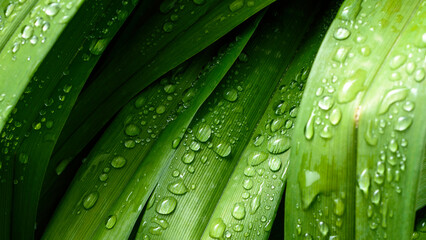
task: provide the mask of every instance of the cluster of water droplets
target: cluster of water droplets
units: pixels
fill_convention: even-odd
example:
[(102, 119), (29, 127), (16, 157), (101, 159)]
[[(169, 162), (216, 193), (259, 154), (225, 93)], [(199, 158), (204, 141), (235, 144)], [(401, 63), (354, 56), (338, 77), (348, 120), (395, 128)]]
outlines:
[[(384, 94), (379, 100), (375, 117), (369, 120), (363, 136), (368, 146), (374, 147), (375, 151), (369, 159), (369, 167), (362, 170), (358, 179), (358, 186), (365, 198), (365, 204), (369, 204), (366, 211), (369, 226), (379, 238), (387, 238), (386, 229), (390, 218), (394, 223), (399, 221), (393, 218), (394, 212), (399, 212), (397, 200), (403, 198), (405, 173), (410, 160), (407, 154), (409, 150), (409, 133), (413, 130), (411, 126), (414, 124), (414, 114), (416, 107), (417, 90), (424, 83), (425, 75), (425, 67), (422, 63), (426, 52), (426, 32), (414, 31), (415, 35), (401, 40), (401, 44), (395, 46), (384, 66), (384, 72), (387, 87)], [(426, 9), (426, 5), (424, 2), (416, 15), (424, 16)], [(414, 20), (411, 25), (417, 25)], [(418, 26), (416, 29), (425, 29)]]

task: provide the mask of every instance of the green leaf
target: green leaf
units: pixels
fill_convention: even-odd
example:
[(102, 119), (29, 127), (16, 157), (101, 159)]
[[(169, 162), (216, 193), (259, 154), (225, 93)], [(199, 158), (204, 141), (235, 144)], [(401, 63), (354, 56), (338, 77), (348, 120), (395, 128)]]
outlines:
[[(376, 150), (366, 149), (362, 142), (363, 129), (376, 124), (367, 114), (371, 111), (384, 113), (389, 109), (383, 105), (379, 110), (375, 107), (387, 93), (381, 89), (393, 87), (388, 83), (381, 82), (389, 79), (402, 86), (406, 83), (405, 78), (399, 79), (397, 75), (382, 75), (380, 71), (388, 71), (389, 65), (387, 60), (413, 18), (421, 1), (382, 1), (368, 0), (362, 1), (345, 1), (324, 40), (311, 71), (295, 130), (292, 146), (297, 151), (292, 151), (289, 172), (288, 188), (286, 194), (286, 218), (285, 223), (286, 239), (295, 236), (309, 238), (338, 238), (346, 239), (365, 238), (380, 239), (385, 237), (382, 230), (376, 229), (380, 223), (373, 219), (367, 219), (368, 211), (360, 210), (369, 208), (361, 192), (368, 194), (368, 201), (376, 202), (371, 210), (377, 215), (378, 211), (390, 218), (391, 207), (395, 223), (386, 227), (387, 237), (398, 239), (410, 237), (406, 233), (412, 231), (415, 197), (396, 204), (389, 205), (387, 194), (379, 196), (376, 191), (369, 188), (374, 182), (372, 171), (362, 175), (364, 167), (375, 168), (365, 156), (374, 153), (374, 161), (380, 160), (377, 154), (384, 145), (377, 145)], [(395, 101), (401, 101), (408, 93), (401, 89), (385, 100), (390, 106)], [(389, 234), (400, 227), (401, 215), (395, 216), (400, 210), (405, 208), (400, 205), (406, 205), (405, 213), (404, 229), (395, 234)], [(374, 135), (366, 135), (373, 145), (377, 143)], [(413, 173), (412, 177), (417, 179), (418, 173)], [(379, 176), (378, 181), (387, 181)]]
[[(237, 42), (231, 44), (230, 48), (221, 53), (209, 63), (201, 73), (201, 69), (210, 55), (213, 49), (206, 53), (202, 53), (191, 60), (187, 69), (180, 77), (179, 70), (171, 76), (170, 83), (165, 77), (160, 83), (149, 88), (127, 106), (123, 110), (102, 138), (89, 156), (90, 162), (83, 166), (53, 219), (44, 237), (48, 239), (65, 234), (70, 237), (96, 239), (116, 239), (127, 238), (139, 214), (162, 173), (168, 165), (168, 155), (173, 153), (172, 142), (181, 136), (182, 132), (191, 121), (197, 110), (213, 90), (236, 59), (250, 37), (257, 24), (251, 24), (239, 37)], [(84, 199), (91, 196), (95, 196), (96, 205), (92, 206), (93, 202)], [(100, 182), (104, 182), (114, 187), (96, 187)], [(93, 170), (102, 172), (98, 175), (93, 175)], [(125, 166), (126, 171), (114, 170)], [(80, 227), (81, 222), (86, 222), (84, 228)], [(64, 216), (74, 216), (63, 221)], [(126, 166), (116, 165), (125, 161)], [(194, 80), (200, 73), (200, 77), (194, 84)], [(106, 170), (110, 164), (114, 167), (110, 170)], [(112, 153), (104, 149), (115, 149)], [(77, 205), (68, 203), (78, 202)], [(117, 138), (124, 139), (117, 142)], [(126, 201), (125, 207), (121, 204)], [(175, 120), (168, 124), (169, 120)], [(89, 208), (87, 202), (91, 203)], [(141, 132), (141, 128), (146, 130)]]
[[(234, 2), (243, 2), (239, 0), (211, 1), (203, 1), (201, 5), (189, 0), (181, 3), (174, 1), (164, 1), (160, 8), (160, 12), (156, 11), (151, 18), (147, 19), (142, 27), (126, 29), (124, 34), (129, 37), (116, 44), (117, 48), (110, 50), (114, 53), (121, 53), (118, 57), (105, 64), (105, 70), (101, 72), (81, 95), (75, 107), (59, 140), (53, 157), (55, 162), (75, 156), (88, 142), (108, 121), (119, 109), (141, 90), (170, 70), (208, 46), (254, 14), (273, 2), (273, 0), (249, 1), (237, 9)], [(165, 7), (166, 2), (171, 6)], [(173, 22), (176, 16), (178, 20)], [(72, 150), (67, 146), (73, 146)], [(173, 25), (172, 30), (168, 27)]]

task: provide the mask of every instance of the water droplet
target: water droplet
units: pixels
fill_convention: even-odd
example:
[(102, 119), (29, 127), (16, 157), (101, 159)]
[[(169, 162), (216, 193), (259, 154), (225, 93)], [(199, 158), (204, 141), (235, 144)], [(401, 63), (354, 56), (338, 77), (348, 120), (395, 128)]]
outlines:
[(253, 181), (250, 179), (246, 179), (245, 181), (244, 179), (243, 185), (244, 189), (249, 190), (253, 187)]
[(409, 92), (409, 90), (405, 88), (398, 88), (388, 91), (386, 94), (383, 98), (380, 104), (378, 112), (379, 114), (383, 114), (388, 111), (388, 110), (393, 103), (404, 100), (407, 96)]
[(246, 211), (243, 203), (236, 203), (234, 206), (233, 210), (232, 211), (232, 215), (235, 219), (240, 220), (244, 218), (246, 214)]
[(381, 195), (380, 194), (380, 190), (378, 189), (374, 191), (371, 197), (371, 200), (373, 204), (377, 205), (379, 204)]
[(163, 29), (165, 33), (166, 32), (168, 33), (172, 31), (173, 29), (173, 23), (169, 22), (167, 22), (163, 25)]
[(313, 239), (311, 235), (309, 233), (305, 233), (304, 238), (304, 240), (312, 240)]
[(286, 151), (290, 148), (290, 138), (289, 138), (285, 136), (278, 136), (278, 135), (273, 137), (268, 141), (267, 145), (267, 149), (270, 153), (274, 154), (278, 154), (282, 153)]
[(229, 7), (229, 8), (231, 12), (235, 12), (241, 9), (244, 5), (244, 1), (242, 0), (236, 0), (230, 4)]
[(392, 152), (396, 152), (398, 148), (398, 145), (396, 140), (395, 139), (391, 139), (388, 146), (390, 151)]
[(12, 3), (7, 6), (5, 11), (4, 14), (6, 18), (10, 16), (12, 14), (15, 7), (15, 4)]
[(27, 164), (29, 159), (29, 156), (28, 155), (24, 153), (20, 153), (18, 157), (18, 161), (23, 164)]
[(272, 132), (276, 132), (277, 131), (284, 125), (285, 121), (286, 120), (282, 118), (278, 118), (278, 119), (273, 120), (271, 124), (271, 128), (270, 126)]
[(204, 142), (208, 141), (211, 136), (212, 131), (209, 125), (207, 124), (201, 124), (195, 132), (195, 136), (200, 142)]
[(141, 96), (142, 97), (138, 97), (135, 102), (135, 104), (134, 102), (135, 108), (139, 109), (140, 108), (144, 106), (146, 100), (145, 98)]
[(405, 55), (397, 55), (393, 57), (390, 62), (389, 65), (391, 69), (395, 70), (402, 66), (405, 62), (407, 59)]
[(269, 166), (270, 170), (274, 172), (278, 171), (281, 167), (282, 164), (280, 159), (277, 157), (274, 156), (270, 158), (269, 162)]
[(193, 0), (193, 3), (197, 5), (201, 5), (205, 3), (205, 0)]
[(239, 58), (238, 56), (239, 61), (244, 62), (248, 62), (248, 57), (246, 53), (242, 52), (241, 54), (240, 52)]
[(34, 30), (33, 27), (26, 25), (23, 30), (22, 33), (22, 38), (27, 39), (31, 38), (33, 35)]
[(99, 197), (99, 193), (95, 191), (94, 191), (85, 196), (85, 197), (82, 204), (85, 209), (88, 210), (92, 208), (95, 204), (97, 201)]
[(348, 47), (341, 47), (337, 49), (333, 57), (333, 61), (334, 60), (338, 62), (343, 63), (345, 61), (350, 50), (350, 48)]
[(192, 163), (195, 157), (195, 153), (193, 151), (189, 151), (183, 155), (181, 161), (187, 164), (188, 164)]
[(175, 5), (177, 1), (175, 0), (165, 0), (161, 3), (160, 7), (160, 11), (163, 13), (167, 13), (174, 8)]
[(131, 140), (128, 140), (124, 142), (124, 146), (127, 148), (131, 149), (135, 147), (136, 144), (135, 141)]
[(320, 136), (325, 139), (330, 139), (332, 137), (331, 126), (328, 124), (326, 124), (323, 128), (320, 133)]
[(368, 172), (368, 169), (364, 169), (360, 175), (358, 182), (359, 188), (363, 191), (365, 195), (368, 195), (368, 192), (370, 184), (370, 176)]
[(158, 114), (162, 114), (166, 111), (166, 107), (163, 105), (161, 105), (156, 108), (156, 113)]
[(139, 127), (134, 124), (128, 124), (125, 129), (125, 134), (129, 136), (136, 136), (140, 134), (140, 130)]
[(319, 223), (319, 229), (321, 233), (324, 237), (328, 234), (329, 230), (328, 225), (325, 223), (321, 221)]
[(111, 229), (115, 226), (117, 219), (118, 218), (114, 215), (110, 215), (109, 217), (108, 215), (106, 222), (105, 221), (105, 226), (107, 229)]
[(255, 151), (251, 153), (250, 153), (247, 159), (248, 160), (248, 164), (252, 166), (256, 166), (260, 164), (265, 161), (268, 157), (268, 154), (262, 151)]
[(169, 184), (167, 188), (171, 193), (178, 195), (182, 195), (188, 192), (188, 188), (185, 185), (182, 179), (180, 179), (176, 181)]
[(218, 239), (222, 237), (224, 232), (226, 228), (226, 226), (222, 219), (221, 218), (217, 218), (212, 221), (211, 226), (209, 230), (209, 236), (213, 238)]
[(398, 131), (404, 131), (410, 127), (412, 123), (412, 118), (408, 117), (399, 117), (395, 125), (394, 129)]
[(348, 29), (343, 27), (339, 27), (335, 32), (333, 36), (336, 40), (344, 40), (348, 38), (351, 34), (351, 33)]
[(172, 148), (175, 149), (178, 147), (181, 141), (181, 138), (177, 137), (179, 138), (175, 138), (172, 142)]
[(329, 119), (332, 125), (336, 125), (340, 122), (342, 115), (341, 111), (338, 107), (334, 109), (333, 109), (331, 113), (330, 112), (330, 116)]
[(366, 70), (358, 69), (355, 73), (344, 81), (339, 85), (338, 97), (338, 101), (341, 103), (345, 103), (353, 101), (357, 95), (360, 91), (364, 90), (364, 83), (366, 79), (367, 74)]
[(156, 208), (156, 212), (163, 215), (167, 215), (171, 213), (175, 210), (177, 204), (177, 200), (173, 197), (170, 196), (166, 197), (165, 197), (159, 201)]
[(99, 39), (97, 40), (93, 40), (89, 49), (90, 52), (94, 55), (101, 55), (106, 48), (109, 42), (109, 39)]
[(314, 132), (314, 116), (313, 112), (312, 112), (308, 120), (304, 129), (305, 138), (308, 140), (311, 140), (313, 138)]
[(239, 232), (243, 231), (244, 227), (245, 226), (241, 224), (237, 224), (235, 225), (234, 225), (233, 229), (235, 232)]
[(244, 170), (244, 175), (248, 177), (253, 177), (255, 174), (255, 169), (252, 167), (246, 167)]
[(111, 166), (117, 169), (122, 168), (123, 168), (126, 163), (126, 159), (124, 157), (120, 156), (116, 156), (116, 158), (115, 156), (111, 162)]
[(254, 140), (253, 144), (256, 146), (260, 146), (263, 142), (264, 140), (264, 136), (262, 135), (257, 135)]
[(59, 3), (52, 3), (48, 5), (44, 10), (45, 14), (52, 17), (54, 16), (59, 12), (60, 8), (60, 7)]
[(253, 214), (255, 213), (260, 206), (261, 199), (261, 195), (259, 194), (255, 196), (250, 203), (250, 213)]
[(214, 150), (218, 155), (222, 157), (226, 157), (229, 156), (232, 150), (231, 146), (229, 144), (222, 142), (218, 144), (217, 144)]
[(340, 198), (336, 198), (335, 200), (334, 198), (334, 205), (335, 203), (334, 209), (334, 213), (338, 216), (342, 216), (344, 214), (345, 206), (343, 202)]
[(99, 180), (103, 182), (105, 182), (108, 178), (108, 174), (104, 173), (103, 173), (99, 176)]
[(230, 102), (233, 102), (237, 100), (238, 96), (238, 91), (233, 88), (229, 88), (225, 90), (223, 94), (224, 99), (225, 99)]
[(415, 71), (414, 75), (414, 79), (418, 82), (424, 81), (422, 80), (425, 78), (425, 74), (426, 75), (424, 70), (423, 69), (419, 69)]
[(196, 141), (192, 141), (189, 147), (190, 147), (191, 150), (195, 151), (199, 151), (201, 147), (199, 143)]
[(285, 113), (288, 106), (288, 104), (284, 101), (282, 101), (278, 103), (275, 109), (275, 114), (278, 115), (283, 115)]

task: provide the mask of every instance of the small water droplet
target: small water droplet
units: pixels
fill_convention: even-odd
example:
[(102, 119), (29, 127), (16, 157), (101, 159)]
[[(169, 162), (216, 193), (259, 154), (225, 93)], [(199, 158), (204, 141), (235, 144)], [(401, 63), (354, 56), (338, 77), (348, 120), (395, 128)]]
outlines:
[(336, 125), (340, 122), (342, 115), (341, 110), (337, 107), (338, 108), (333, 109), (331, 113), (330, 112), (330, 116), (329, 118), (330, 122), (332, 125)]
[(177, 204), (177, 200), (173, 197), (170, 196), (166, 197), (165, 197), (159, 201), (156, 208), (156, 212), (163, 215), (167, 215), (171, 213), (175, 210)]
[(120, 156), (116, 156), (116, 158), (115, 156), (111, 162), (111, 166), (117, 169), (122, 168), (124, 167), (126, 163), (126, 159), (124, 157)]
[(26, 25), (23, 30), (22, 33), (22, 38), (27, 39), (31, 38), (33, 35), (34, 30), (32, 26), (30, 26)]
[(54, 16), (59, 12), (60, 8), (60, 7), (59, 3), (52, 3), (48, 5), (44, 10), (45, 14), (52, 17)]
[(274, 172), (278, 171), (281, 167), (282, 164), (280, 159), (277, 157), (274, 156), (270, 158), (269, 162), (269, 166), (270, 170)]
[(398, 131), (404, 131), (410, 127), (412, 123), (412, 118), (408, 117), (399, 117), (395, 125), (394, 129)]
[(344, 40), (348, 38), (351, 34), (351, 33), (348, 29), (343, 27), (338, 27), (333, 36), (336, 40)]
[(424, 77), (425, 79), (425, 75), (426, 75), (424, 70), (423, 69), (419, 69), (415, 71), (414, 76), (415, 81), (419, 82), (423, 81)]
[(244, 1), (242, 0), (236, 0), (229, 5), (229, 9), (231, 12), (235, 12), (241, 9), (244, 5)]
[(140, 130), (139, 127), (134, 124), (128, 124), (125, 129), (125, 134), (132, 137), (132, 136), (136, 136), (140, 134)]
[(307, 140), (311, 140), (313, 138), (314, 134), (314, 116), (313, 112), (312, 112), (308, 120), (304, 129), (304, 133), (305, 137)]
[(290, 148), (290, 144), (291, 142), (289, 137), (276, 135), (269, 140), (267, 144), (267, 150), (272, 154), (278, 154), (282, 153), (286, 151)]
[(250, 179), (246, 179), (245, 181), (244, 179), (243, 185), (244, 189), (249, 190), (253, 187), (253, 181)]
[(395, 70), (402, 66), (405, 62), (407, 59), (408, 58), (404, 55), (397, 55), (393, 57), (390, 62), (389, 65), (391, 69)]
[(268, 154), (262, 151), (255, 151), (251, 153), (250, 153), (247, 159), (249, 165), (254, 166), (256, 166), (260, 164), (265, 161), (268, 157)]
[(233, 210), (232, 211), (232, 215), (235, 219), (240, 220), (244, 218), (246, 214), (246, 211), (243, 203), (236, 203), (234, 206)]
[(173, 29), (173, 23), (169, 22), (167, 22), (163, 25), (163, 29), (165, 33), (166, 32), (168, 33), (172, 31)]
[(396, 140), (395, 139), (391, 139), (389, 143), (388, 147), (391, 152), (396, 152), (398, 149), (398, 145)]
[(254, 140), (253, 144), (256, 146), (260, 146), (263, 142), (264, 140), (264, 136), (262, 135), (257, 135)]
[(409, 92), (409, 90), (405, 88), (398, 88), (388, 91), (386, 94), (383, 98), (380, 104), (378, 111), (379, 114), (383, 114), (388, 111), (388, 110), (393, 103), (404, 100), (407, 96)]
[(97, 201), (99, 197), (99, 193), (95, 191), (94, 191), (85, 196), (85, 197), (82, 204), (85, 209), (88, 210), (92, 208), (95, 204)]
[(373, 204), (378, 205), (380, 201), (381, 196), (380, 194), (380, 190), (378, 189), (374, 191), (371, 197), (371, 200)]
[(334, 213), (338, 216), (342, 216), (344, 214), (345, 206), (343, 202), (340, 198), (335, 198), (334, 201), (335, 206), (334, 207)]
[(114, 215), (110, 215), (109, 217), (108, 215), (106, 222), (105, 221), (105, 226), (107, 229), (111, 229), (115, 226), (117, 219), (118, 218)]
[(171, 193), (178, 195), (182, 195), (188, 192), (188, 188), (185, 185), (182, 179), (180, 179), (176, 181), (169, 184), (167, 188)]
[(231, 146), (229, 144), (222, 142), (218, 144), (217, 144), (214, 150), (218, 155), (222, 157), (226, 157), (229, 156), (232, 150)]
[(320, 136), (325, 139), (330, 139), (332, 137), (331, 126), (327, 124), (323, 127), (323, 128), (320, 133)]
[(183, 155), (181, 160), (183, 160), (181, 161), (187, 164), (191, 164), (193, 161), (195, 157), (195, 153), (193, 151), (189, 151)]
[(324, 222), (320, 221), (319, 224), (319, 229), (321, 233), (323, 236), (324, 237), (328, 234), (329, 230), (328, 225)]
[(252, 214), (257, 213), (255, 212), (259, 209), (261, 200), (261, 195), (259, 194), (255, 196), (250, 203), (250, 213)]
[(209, 125), (207, 124), (201, 124), (195, 132), (195, 136), (200, 142), (204, 142), (208, 141), (211, 136), (212, 132), (212, 131)]
[(345, 103), (353, 101), (357, 95), (360, 91), (364, 90), (364, 83), (366, 79), (367, 74), (366, 70), (358, 69), (355, 73), (344, 81), (339, 85), (338, 97), (338, 101), (341, 103)]
[(368, 169), (364, 169), (360, 175), (358, 182), (359, 188), (363, 191), (365, 195), (368, 195), (368, 191), (370, 186), (370, 176), (368, 172)]
[(223, 94), (224, 99), (225, 99), (230, 102), (233, 102), (237, 100), (238, 96), (238, 92), (233, 88), (229, 88), (225, 90)]

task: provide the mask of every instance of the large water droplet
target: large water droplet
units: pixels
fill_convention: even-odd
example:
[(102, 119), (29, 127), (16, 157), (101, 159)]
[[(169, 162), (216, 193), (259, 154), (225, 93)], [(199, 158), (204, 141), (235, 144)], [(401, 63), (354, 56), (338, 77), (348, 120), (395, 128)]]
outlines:
[(235, 219), (240, 220), (244, 218), (246, 214), (246, 211), (243, 203), (236, 203), (234, 206), (233, 210), (232, 211), (232, 215)]
[(330, 122), (332, 125), (336, 125), (340, 122), (342, 115), (341, 110), (337, 107), (338, 108), (333, 109), (331, 113), (330, 112), (330, 116), (329, 118)]
[(241, 9), (244, 5), (244, 1), (242, 0), (236, 0), (230, 4), (229, 7), (229, 8), (231, 12), (235, 12)]
[(232, 150), (231, 146), (228, 144), (224, 142), (220, 142), (222, 143), (217, 144), (214, 150), (218, 155), (222, 157), (226, 157), (229, 156)]
[(33, 35), (34, 30), (33, 27), (26, 25), (23, 30), (22, 33), (22, 38), (27, 39), (31, 38)]
[(45, 14), (52, 17), (54, 16), (59, 12), (60, 8), (60, 7), (59, 3), (52, 3), (48, 5), (44, 10)]
[(131, 136), (136, 136), (140, 134), (140, 131), (139, 127), (134, 124), (128, 124), (125, 129), (125, 131), (126, 135)]
[(367, 74), (366, 70), (358, 69), (355, 73), (344, 81), (339, 85), (338, 97), (338, 101), (341, 103), (346, 103), (354, 100), (358, 93), (364, 89), (364, 83), (366, 79)]
[(423, 81), (424, 78), (425, 80), (425, 75), (426, 75), (425, 71), (423, 69), (419, 69), (415, 71), (414, 76), (415, 81), (419, 82)]
[(175, 210), (177, 204), (177, 200), (173, 197), (170, 196), (166, 197), (165, 197), (158, 202), (156, 209), (157, 213), (164, 215), (167, 215), (171, 213)]
[(218, 239), (222, 237), (224, 232), (226, 228), (226, 226), (222, 219), (221, 218), (217, 218), (212, 221), (209, 231), (209, 236), (213, 238)]
[(359, 188), (363, 191), (365, 195), (368, 195), (368, 192), (370, 184), (370, 176), (368, 172), (368, 169), (364, 169), (360, 175), (358, 182)]
[(328, 234), (329, 230), (328, 225), (324, 222), (320, 221), (318, 225), (319, 225), (319, 229), (321, 233), (323, 236), (324, 237)]
[(410, 127), (412, 123), (412, 118), (408, 117), (399, 117), (395, 125), (394, 129), (398, 131), (404, 131)]
[(270, 158), (269, 162), (269, 166), (270, 170), (274, 172), (278, 171), (281, 167), (282, 164), (280, 159), (277, 157), (274, 156)]
[(223, 94), (223, 97), (227, 100), (231, 102), (233, 102), (237, 100), (238, 96), (238, 91), (233, 88), (229, 88), (225, 90)]
[(182, 179), (180, 179), (176, 181), (169, 184), (167, 188), (171, 193), (178, 195), (182, 195), (188, 192), (188, 188), (185, 185)]
[(381, 196), (380, 191), (379, 189), (378, 189), (374, 191), (371, 197), (371, 200), (373, 204), (378, 205), (380, 201)]
[(278, 119), (273, 120), (271, 124), (271, 128), (270, 126), (272, 132), (276, 132), (277, 131), (284, 125), (285, 121), (286, 120), (282, 118), (278, 118)]
[(268, 157), (268, 154), (262, 151), (255, 151), (251, 153), (250, 153), (247, 159), (249, 165), (256, 166), (260, 164), (265, 161)]
[(85, 196), (85, 197), (82, 204), (85, 209), (88, 210), (92, 208), (95, 204), (97, 201), (99, 197), (99, 193), (96, 191), (94, 191)]
[(250, 203), (250, 213), (253, 214), (259, 209), (261, 200), (261, 194), (257, 194), (252, 200)]
[(195, 157), (195, 153), (193, 151), (189, 151), (183, 155), (181, 161), (187, 164), (188, 164), (192, 163)]
[(379, 114), (383, 114), (388, 111), (388, 110), (393, 103), (404, 100), (407, 96), (409, 92), (409, 90), (405, 88), (399, 88), (391, 90), (390, 91), (386, 93), (380, 104), (378, 112)]
[(244, 189), (249, 190), (253, 187), (253, 181), (250, 179), (246, 179), (245, 181), (244, 179), (243, 185)]
[(286, 151), (290, 148), (290, 138), (289, 138), (285, 136), (278, 136), (278, 135), (273, 137), (268, 141), (267, 145), (267, 149), (270, 153), (274, 154), (278, 154), (282, 153)]
[(200, 142), (204, 142), (208, 141), (208, 140), (211, 136), (212, 131), (209, 125), (207, 124), (201, 124), (195, 132), (195, 136)]
[(329, 96), (325, 96), (325, 97), (321, 99), (318, 103), (318, 105), (321, 109), (325, 110), (329, 110), (334, 104), (334, 102), (333, 98)]
[(111, 166), (117, 169), (122, 168), (124, 167), (126, 163), (126, 159), (124, 157), (120, 156), (116, 156), (116, 158), (115, 156), (111, 162)]
[(311, 140), (313, 138), (314, 132), (314, 116), (315, 116), (312, 112), (308, 120), (304, 129), (304, 133), (305, 137), (307, 140)]
[(108, 216), (108, 217), (105, 223), (105, 227), (108, 229), (112, 229), (115, 225), (117, 220), (117, 217), (115, 215), (112, 215)]
[(348, 38), (351, 34), (351, 33), (348, 29), (343, 27), (338, 27), (333, 36), (336, 40), (344, 40)]

